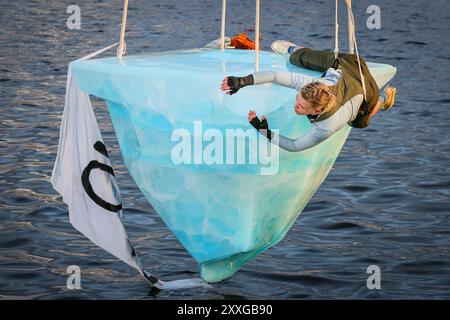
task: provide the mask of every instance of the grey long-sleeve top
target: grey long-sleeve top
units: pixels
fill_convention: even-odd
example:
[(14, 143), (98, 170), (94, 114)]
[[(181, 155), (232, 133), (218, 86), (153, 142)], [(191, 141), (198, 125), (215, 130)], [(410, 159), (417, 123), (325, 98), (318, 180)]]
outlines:
[[(281, 148), (287, 151), (293, 152), (300, 151), (313, 147), (326, 139), (343, 127), (349, 122), (354, 120), (363, 101), (363, 94), (358, 94), (345, 103), (341, 108), (329, 118), (325, 120), (312, 123), (312, 129), (307, 133), (296, 139), (292, 139), (285, 136), (272, 133), (272, 143), (276, 144)], [(254, 84), (274, 83), (300, 91), (303, 87), (309, 83), (318, 81), (329, 86), (333, 85), (341, 78), (341, 71), (329, 68), (326, 73), (325, 77), (321, 78), (287, 72), (264, 71), (258, 72), (253, 74), (254, 80)]]

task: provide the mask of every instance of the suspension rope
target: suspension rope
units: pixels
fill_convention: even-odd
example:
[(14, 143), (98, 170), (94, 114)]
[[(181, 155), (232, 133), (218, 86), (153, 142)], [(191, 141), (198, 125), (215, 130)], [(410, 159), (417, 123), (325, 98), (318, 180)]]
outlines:
[(362, 85), (364, 94), (364, 99), (366, 100), (367, 98), (365, 82), (365, 79), (363, 75), (362, 70), (359, 53), (357, 45), (355, 30), (354, 26), (355, 24), (354, 17), (351, 6), (351, 0), (346, 0), (349, 16), (350, 21), (353, 27), (352, 30), (352, 34), (353, 42), (355, 50), (357, 57), (358, 64), (361, 80)]
[(128, 6), (128, 0), (124, 0), (124, 7), (123, 11), (121, 29), (120, 38), (119, 47), (117, 51), (117, 57), (120, 58), (122, 58), (124, 54), (125, 56), (126, 51), (125, 34), (126, 29), (126, 25)]
[(339, 29), (338, 16), (338, 0), (336, 0), (335, 3), (335, 50), (334, 48), (335, 59), (339, 58), (338, 57), (339, 51), (339, 40), (338, 33)]
[(226, 14), (226, 0), (223, 0), (222, 3), (222, 11), (221, 28), (220, 47), (222, 51), (225, 49), (225, 32)]
[(348, 2), (347, 8), (348, 16), (348, 26), (349, 44), (349, 52), (350, 54), (354, 54), (354, 38), (353, 36), (355, 32), (354, 24), (353, 24), (351, 19), (350, 17), (351, 13), (350, 12), (352, 5), (352, 1), (350, 0)]
[(259, 70), (259, 58), (260, 38), (260, 0), (256, 0), (256, 9), (255, 28), (255, 69), (257, 73)]

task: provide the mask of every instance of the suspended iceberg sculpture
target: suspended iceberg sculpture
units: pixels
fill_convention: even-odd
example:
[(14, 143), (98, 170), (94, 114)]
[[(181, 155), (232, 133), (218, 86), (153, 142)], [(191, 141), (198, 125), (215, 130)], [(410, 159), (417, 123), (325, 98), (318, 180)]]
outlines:
[[(201, 276), (205, 281), (216, 282), (231, 276), (245, 263), (282, 239), (330, 171), (350, 131), (348, 125), (316, 147), (297, 153), (286, 152), (275, 147), (278, 154), (277, 163), (239, 163), (227, 164), (225, 152), (217, 163), (211, 164), (198, 157), (195, 150), (186, 158), (192, 162), (177, 163), (173, 158), (174, 149), (180, 142), (173, 137), (177, 130), (190, 133), (188, 147), (199, 148), (201, 156), (207, 144), (203, 135), (208, 129), (226, 136), (226, 130), (253, 130), (248, 123), (247, 112), (251, 109), (268, 118), (272, 128), (287, 136), (296, 137), (308, 131), (311, 125), (306, 117), (294, 115), (293, 107), (297, 91), (272, 84), (247, 87), (232, 96), (225, 95), (220, 90), (221, 79), (229, 75), (243, 76), (254, 72), (254, 53), (250, 51), (232, 50), (196, 49), (130, 56), (119, 59), (115, 57), (76, 61), (71, 64), (73, 78), (80, 89), (86, 93), (102, 98), (106, 101), (124, 160), (131, 175), (142, 192), (183, 246), (201, 264)], [(260, 70), (278, 70), (320, 76), (319, 73), (290, 65), (287, 56), (266, 52), (260, 52)], [(367, 63), (379, 86), (383, 85), (394, 76), (396, 69), (390, 65)], [(253, 150), (245, 146), (245, 159), (249, 159)], [(230, 143), (222, 140), (222, 145)]]

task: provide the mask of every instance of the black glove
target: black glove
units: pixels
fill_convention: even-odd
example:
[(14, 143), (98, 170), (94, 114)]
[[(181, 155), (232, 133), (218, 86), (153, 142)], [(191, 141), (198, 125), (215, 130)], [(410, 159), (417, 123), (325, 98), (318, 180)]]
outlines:
[[(268, 123), (266, 118), (265, 118), (262, 120), (261, 121), (258, 117), (254, 117), (250, 122), (251, 125), (262, 134), (265, 135), (270, 141), (272, 138), (272, 133), (268, 126)], [(263, 133), (267, 132), (267, 135)]]
[(230, 95), (234, 94), (235, 93), (240, 89), (243, 87), (254, 84), (254, 79), (252, 75), (249, 75), (245, 77), (235, 77), (231, 76), (227, 78), (227, 83), (230, 88)]

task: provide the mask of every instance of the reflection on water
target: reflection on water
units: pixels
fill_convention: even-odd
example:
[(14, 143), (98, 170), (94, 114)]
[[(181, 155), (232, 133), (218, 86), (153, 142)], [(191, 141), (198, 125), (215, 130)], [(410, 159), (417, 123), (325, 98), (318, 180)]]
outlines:
[[(358, 1), (355, 10), (360, 49), (367, 60), (398, 66), (398, 74), (395, 80), (399, 93), (396, 107), (387, 113), (380, 114), (368, 130), (354, 130), (329, 176), (283, 241), (249, 263), (233, 277), (216, 285), (213, 291), (197, 289), (180, 292), (153, 292), (135, 272), (94, 245), (72, 228), (68, 221), (67, 209), (49, 183), (58, 140), (68, 62), (117, 41), (121, 14), (120, 3), (79, 1), (82, 17), (82, 30), (66, 29), (66, 2), (20, 1), (12, 2), (0, 15), (0, 84), (1, 88), (0, 159), (0, 298), (46, 299), (63, 298), (127, 299), (186, 298), (449, 298), (450, 262), (450, 190), (450, 146), (449, 39), (447, 35), (450, 17), (448, 1), (378, 1), (382, 11), (382, 30), (365, 29), (365, 11), (370, 1)], [(145, 265), (154, 273), (168, 279), (198, 276), (198, 266), (167, 229), (136, 187), (124, 166), (105, 106), (101, 101), (95, 100), (96, 113), (115, 168), (125, 207), (124, 215), (127, 228)], [(198, 47), (216, 38), (220, 24), (220, 5), (215, 2), (170, 0), (166, 1), (135, 1), (130, 4), (127, 40), (129, 53)], [(333, 48), (333, 8), (312, 0), (299, 3), (268, 1), (262, 3), (262, 46), (267, 49), (271, 41), (285, 37), (307, 46), (329, 49)], [(254, 15), (252, 2), (230, 4), (228, 33), (233, 35), (251, 27)], [(82, 268), (82, 290), (74, 292), (66, 289), (66, 267), (74, 263)], [(368, 290), (366, 268), (372, 264), (380, 266), (382, 274), (382, 290)], [(341, 47), (346, 47), (346, 35), (342, 33)]]

